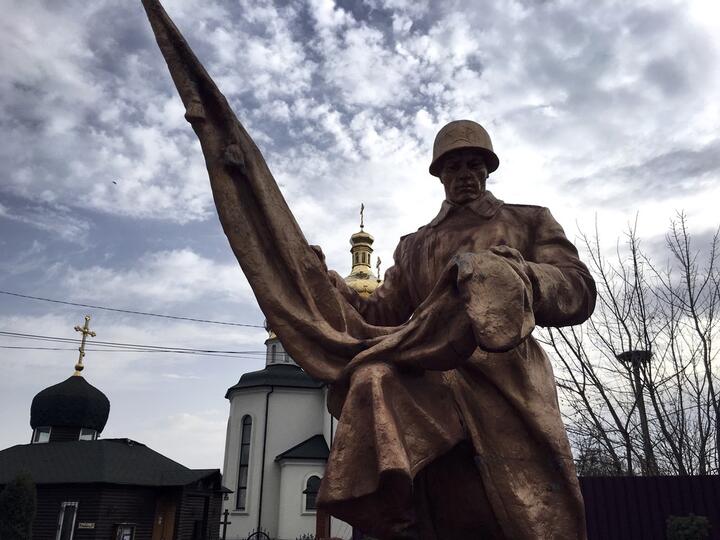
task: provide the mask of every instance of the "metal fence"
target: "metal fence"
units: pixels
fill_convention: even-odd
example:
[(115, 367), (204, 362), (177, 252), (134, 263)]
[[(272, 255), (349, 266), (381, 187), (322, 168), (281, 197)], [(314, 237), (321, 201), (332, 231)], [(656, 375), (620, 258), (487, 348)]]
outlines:
[(662, 540), (666, 539), (667, 519), (672, 516), (686, 516), (691, 514), (707, 517), (711, 524), (710, 538), (720, 540), (720, 476), (659, 476), (655, 477), (580, 477), (580, 483), (585, 502), (588, 533), (589, 540)]

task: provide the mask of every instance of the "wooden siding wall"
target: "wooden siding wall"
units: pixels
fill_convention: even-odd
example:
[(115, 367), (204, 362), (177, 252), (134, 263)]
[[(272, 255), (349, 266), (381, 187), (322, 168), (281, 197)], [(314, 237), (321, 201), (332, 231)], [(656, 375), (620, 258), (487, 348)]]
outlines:
[[(115, 524), (130, 523), (135, 525), (135, 531), (134, 540), (151, 540), (157, 500), (160, 490), (153, 487), (110, 485), (105, 485), (101, 494), (103, 515), (100, 516), (102, 521), (103, 527), (94, 538), (99, 539), (113, 539)], [(81, 536), (75, 536), (73, 540), (92, 540), (90, 536), (86, 539)], [(78, 530), (75, 534), (83, 532)]]
[(193, 537), (195, 522), (203, 520), (205, 509), (206, 499), (207, 501), (207, 520), (204, 538), (207, 540), (218, 540), (220, 525), (222, 501), (222, 494), (216, 492), (200, 491), (186, 489), (183, 493), (182, 499), (178, 513), (176, 540), (200, 540)]
[[(156, 500), (156, 489), (147, 487), (83, 484), (65, 485), (41, 485), (37, 487), (38, 501), (36, 518), (33, 525), (33, 540), (55, 540), (58, 518), (62, 502), (78, 501), (75, 532), (72, 540), (112, 540), (115, 525), (121, 523), (135, 523), (135, 540), (151, 540)], [(88, 522), (95, 523), (95, 529), (77, 529), (77, 522)]]
[(685, 516), (692, 514), (708, 517), (712, 525), (711, 540), (720, 539), (720, 476), (702, 476), (690, 477), (669, 476), (665, 477), (581, 477), (580, 483), (585, 502), (589, 540), (662, 540), (666, 538), (666, 521), (669, 516)]
[[(65, 484), (37, 486), (37, 510), (32, 532), (32, 540), (55, 540), (60, 509), (63, 502), (78, 502), (74, 540), (114, 540), (115, 525), (125, 523), (135, 525), (134, 540), (151, 540), (158, 499), (162, 497), (175, 499), (178, 505), (176, 513), (175, 540), (193, 540), (195, 521), (202, 521), (205, 513), (205, 502), (207, 498), (207, 525), (205, 532), (205, 540), (219, 540), (219, 535), (223, 494), (218, 491), (221, 484), (221, 475), (211, 481), (200, 485), (200, 489), (166, 488), (101, 484)], [(96, 524), (94, 529), (78, 529), (77, 522), (88, 522)], [(5, 487), (0, 484), (0, 491)]]
[(220, 523), (221, 519), (223, 494), (219, 493), (214, 493), (211, 495), (209, 511), (210, 518), (208, 526), (208, 540), (219, 540), (220, 532)]
[(35, 519), (33, 523), (32, 534), (34, 540), (55, 540), (59, 515), (62, 502), (78, 502), (76, 522), (81, 521), (95, 521), (99, 511), (100, 503), (96, 486), (88, 485), (81, 485), (77, 486), (37, 486), (37, 510)]

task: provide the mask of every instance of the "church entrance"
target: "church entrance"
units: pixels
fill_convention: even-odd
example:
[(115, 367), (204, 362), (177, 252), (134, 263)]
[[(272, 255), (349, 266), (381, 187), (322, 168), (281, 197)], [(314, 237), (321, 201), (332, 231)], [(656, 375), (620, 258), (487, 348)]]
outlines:
[(164, 494), (159, 497), (157, 501), (152, 536), (152, 540), (173, 540), (175, 524), (176, 505), (176, 498), (169, 494)]

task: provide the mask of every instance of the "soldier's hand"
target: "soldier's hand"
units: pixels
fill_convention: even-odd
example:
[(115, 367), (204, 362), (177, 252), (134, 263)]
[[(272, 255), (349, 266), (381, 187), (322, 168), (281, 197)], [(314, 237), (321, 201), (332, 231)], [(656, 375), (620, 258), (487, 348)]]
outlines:
[(522, 254), (518, 250), (507, 245), (498, 245), (498, 246), (489, 247), (489, 251), (497, 255), (514, 261), (519, 264), (522, 269), (527, 273), (527, 263)]

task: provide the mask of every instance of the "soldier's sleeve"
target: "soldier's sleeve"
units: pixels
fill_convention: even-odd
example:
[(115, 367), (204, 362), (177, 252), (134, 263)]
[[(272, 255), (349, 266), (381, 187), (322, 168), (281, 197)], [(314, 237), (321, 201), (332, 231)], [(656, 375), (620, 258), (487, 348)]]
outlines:
[(367, 298), (362, 297), (354, 290), (348, 286), (339, 274), (332, 272), (332, 277), (336, 286), (343, 295), (363, 316), (368, 323), (383, 326), (394, 326), (402, 324), (408, 320), (414, 309), (410, 301), (405, 276), (400, 261), (403, 250), (403, 244), (402, 239), (394, 253), (394, 264), (385, 272), (382, 284)]
[(537, 325), (558, 327), (579, 324), (588, 319), (594, 310), (596, 295), (595, 283), (587, 268), (580, 260), (576, 248), (566, 237), (562, 228), (553, 217), (547, 208), (539, 208), (534, 225), (534, 238), (531, 244), (531, 252), (526, 259), (528, 266), (528, 274), (533, 286), (533, 311)]

